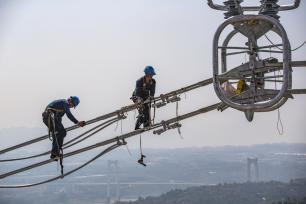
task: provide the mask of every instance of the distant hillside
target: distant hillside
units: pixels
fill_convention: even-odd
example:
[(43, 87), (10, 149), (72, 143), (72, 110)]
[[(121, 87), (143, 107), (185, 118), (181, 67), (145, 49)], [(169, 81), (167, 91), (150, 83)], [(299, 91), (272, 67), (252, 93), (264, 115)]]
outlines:
[[(63, 179), (45, 185), (23, 189), (0, 189), (0, 204), (14, 204), (18, 203), (29, 204), (41, 204), (42, 199), (44, 204), (64, 203), (69, 204), (78, 204), (107, 203), (108, 182), (111, 182), (110, 191), (112, 201), (117, 200), (116, 191), (116, 176), (111, 172), (116, 169), (108, 169), (108, 160), (118, 160), (117, 178), (119, 182), (120, 197), (121, 201), (136, 200), (140, 197), (159, 196), (171, 190), (171, 193), (163, 195), (165, 199), (173, 195), (174, 199), (180, 197), (175, 194), (189, 195), (190, 187), (201, 186), (208, 186), (199, 188), (199, 194), (210, 200), (220, 198), (215, 203), (225, 204), (219, 200), (232, 201), (219, 195), (234, 195), (234, 199), (239, 199), (238, 193), (248, 190), (258, 203), (273, 204), (269, 202), (264, 202), (263, 198), (275, 202), (282, 201), (282, 193), (277, 194), (274, 199), (269, 199), (271, 195), (263, 195), (262, 189), (276, 189), (276, 192), (283, 192), (274, 186), (284, 186), (284, 192), (288, 191), (287, 184), (292, 178), (306, 178), (306, 144), (265, 144), (261, 145), (192, 148), (172, 149), (144, 149), (145, 161), (148, 166), (144, 167), (138, 164), (139, 154), (139, 149), (131, 149), (131, 157), (124, 147), (108, 154), (86, 167)], [(2, 185), (20, 184), (38, 182), (60, 174), (56, 162), (43, 167), (1, 180)], [(277, 183), (241, 184), (247, 181), (247, 164), (246, 159), (250, 157), (258, 157), (259, 181), (268, 182), (272, 180), (285, 183)], [(72, 170), (102, 150), (99, 150), (64, 159), (65, 171)], [(40, 153), (49, 149), (51, 141), (47, 140), (44, 144), (39, 143), (31, 150), (26, 150), (0, 155), (0, 159), (32, 155), (34, 151)], [(49, 158), (49, 154), (40, 158), (23, 161), (1, 163), (0, 174)], [(42, 147), (45, 145), (45, 150), (39, 150), (35, 147)], [(220, 183), (229, 183), (225, 185), (211, 186)], [(253, 180), (254, 174), (254, 168), (252, 168)], [(245, 198), (249, 198), (249, 194), (241, 199)], [(174, 190), (175, 189), (189, 189), (187, 190)], [(247, 202), (240, 203), (247, 204)]]
[(271, 203), (279, 204), (283, 203), (289, 204), (293, 203), (306, 204), (306, 179), (297, 179), (292, 181), (289, 183), (284, 183), (272, 181), (270, 182), (248, 183), (221, 184), (214, 186), (207, 186), (193, 187), (182, 190), (173, 190), (158, 197), (154, 197), (140, 198), (136, 201), (132, 202), (120, 202), (120, 204), (128, 203), (131, 204), (273, 204)]

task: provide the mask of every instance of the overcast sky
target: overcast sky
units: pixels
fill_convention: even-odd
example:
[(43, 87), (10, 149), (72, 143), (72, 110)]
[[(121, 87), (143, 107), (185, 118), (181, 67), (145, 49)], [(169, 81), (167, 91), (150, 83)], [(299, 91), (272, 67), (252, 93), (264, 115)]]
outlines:
[[(156, 68), (157, 95), (194, 83), (212, 76), (212, 41), (215, 30), (224, 21), (222, 12), (211, 10), (203, 0), (53, 0), (0, 0), (0, 93), (1, 97), (0, 116), (0, 128), (25, 127), (45, 128), (41, 121), (41, 113), (50, 101), (75, 95), (80, 97), (81, 103), (72, 113), (80, 120), (87, 120), (114, 110), (131, 103), (129, 98), (134, 88), (136, 80), (143, 75), (143, 66), (152, 65)], [(276, 127), (277, 112), (255, 114), (254, 122), (248, 123), (241, 112), (229, 109), (222, 113), (216, 111), (184, 121), (182, 129), (184, 140), (179, 139), (176, 131), (170, 131), (160, 136), (148, 137), (145, 146), (166, 148), (196, 146), (245, 145), (278, 142), (306, 142), (306, 96), (296, 96), (294, 100), (289, 100), (280, 110), (282, 120), (284, 127), (284, 135), (278, 136)], [(299, 9), (281, 13), (281, 22), (287, 30), (293, 48), (306, 40), (306, 2), (302, 1)], [(212, 85), (187, 94), (180, 104), (180, 114), (218, 102)], [(293, 88), (306, 88), (306, 68), (295, 68), (293, 75)], [(173, 117), (175, 113), (175, 106), (171, 105), (157, 111), (157, 121)], [(134, 112), (123, 123), (123, 132), (131, 131), (134, 126)], [(306, 60), (306, 45), (293, 54), (293, 60)], [(109, 137), (115, 135), (113, 128), (107, 132)], [(65, 118), (64, 122), (67, 127), (72, 123)], [(103, 134), (95, 140), (101, 140)], [(286, 3), (292, 1), (279, 1)]]

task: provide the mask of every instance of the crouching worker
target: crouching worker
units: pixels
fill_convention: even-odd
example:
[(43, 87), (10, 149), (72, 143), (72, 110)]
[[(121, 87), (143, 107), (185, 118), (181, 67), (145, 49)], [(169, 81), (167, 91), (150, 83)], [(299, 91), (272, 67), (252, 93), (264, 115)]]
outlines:
[(221, 89), (225, 96), (229, 98), (234, 97), (232, 96), (238, 95), (250, 89), (249, 85), (247, 84), (245, 80), (239, 80), (237, 83), (237, 88), (236, 88), (227, 81), (223, 82), (221, 85)]
[(86, 126), (85, 125), (85, 121), (79, 121), (74, 117), (70, 111), (70, 108), (76, 107), (80, 102), (79, 98), (75, 96), (72, 96), (66, 100), (64, 99), (56, 100), (50, 103), (42, 114), (44, 124), (48, 127), (49, 132), (49, 136), (52, 135), (52, 147), (51, 154), (50, 158), (56, 160), (56, 161), (60, 158), (62, 149), (63, 142), (66, 135), (66, 131), (62, 123), (62, 117), (66, 114), (69, 119), (75, 124), (76, 124), (80, 127)]
[[(135, 103), (140, 103), (151, 99), (154, 98), (155, 92), (156, 82), (153, 78), (154, 75), (156, 75), (154, 68), (151, 66), (146, 66), (144, 70), (145, 76), (144, 76), (137, 80), (136, 85), (135, 92), (134, 90), (133, 95), (131, 98)], [(147, 103), (138, 109), (139, 114), (136, 121), (135, 130), (139, 129), (143, 123), (143, 127), (147, 127), (150, 126), (151, 118), (150, 119), (151, 103)]]

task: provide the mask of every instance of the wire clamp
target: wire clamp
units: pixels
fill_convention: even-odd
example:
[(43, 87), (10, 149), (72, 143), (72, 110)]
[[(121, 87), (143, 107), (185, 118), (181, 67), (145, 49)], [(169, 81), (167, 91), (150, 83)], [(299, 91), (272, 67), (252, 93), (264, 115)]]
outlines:
[(165, 121), (161, 121), (161, 123), (163, 127), (160, 129), (153, 131), (153, 134), (157, 134), (159, 135), (167, 131), (168, 130), (172, 129), (179, 128), (182, 126), (179, 122), (176, 122), (172, 124), (168, 123)]
[(181, 100), (181, 98), (180, 97), (176, 95), (172, 97), (164, 96), (166, 95), (161, 94), (160, 97), (162, 101), (154, 104), (151, 106), (158, 108), (160, 108), (168, 104), (169, 103), (177, 102)]

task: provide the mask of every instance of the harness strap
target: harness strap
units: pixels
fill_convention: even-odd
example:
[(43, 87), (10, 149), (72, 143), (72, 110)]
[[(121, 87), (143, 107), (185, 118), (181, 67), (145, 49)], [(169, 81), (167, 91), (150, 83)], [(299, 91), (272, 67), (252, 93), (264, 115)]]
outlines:
[(58, 109), (50, 107), (48, 107), (47, 106), (46, 111), (51, 112), (61, 113), (66, 112), (62, 109)]
[[(55, 114), (58, 113), (62, 113), (65, 111), (61, 109), (50, 108), (52, 107), (47, 107), (45, 110), (45, 111), (48, 116), (48, 132), (49, 140), (52, 141), (52, 137), (50, 137), (55, 135)], [(53, 127), (51, 125), (52, 123)]]

